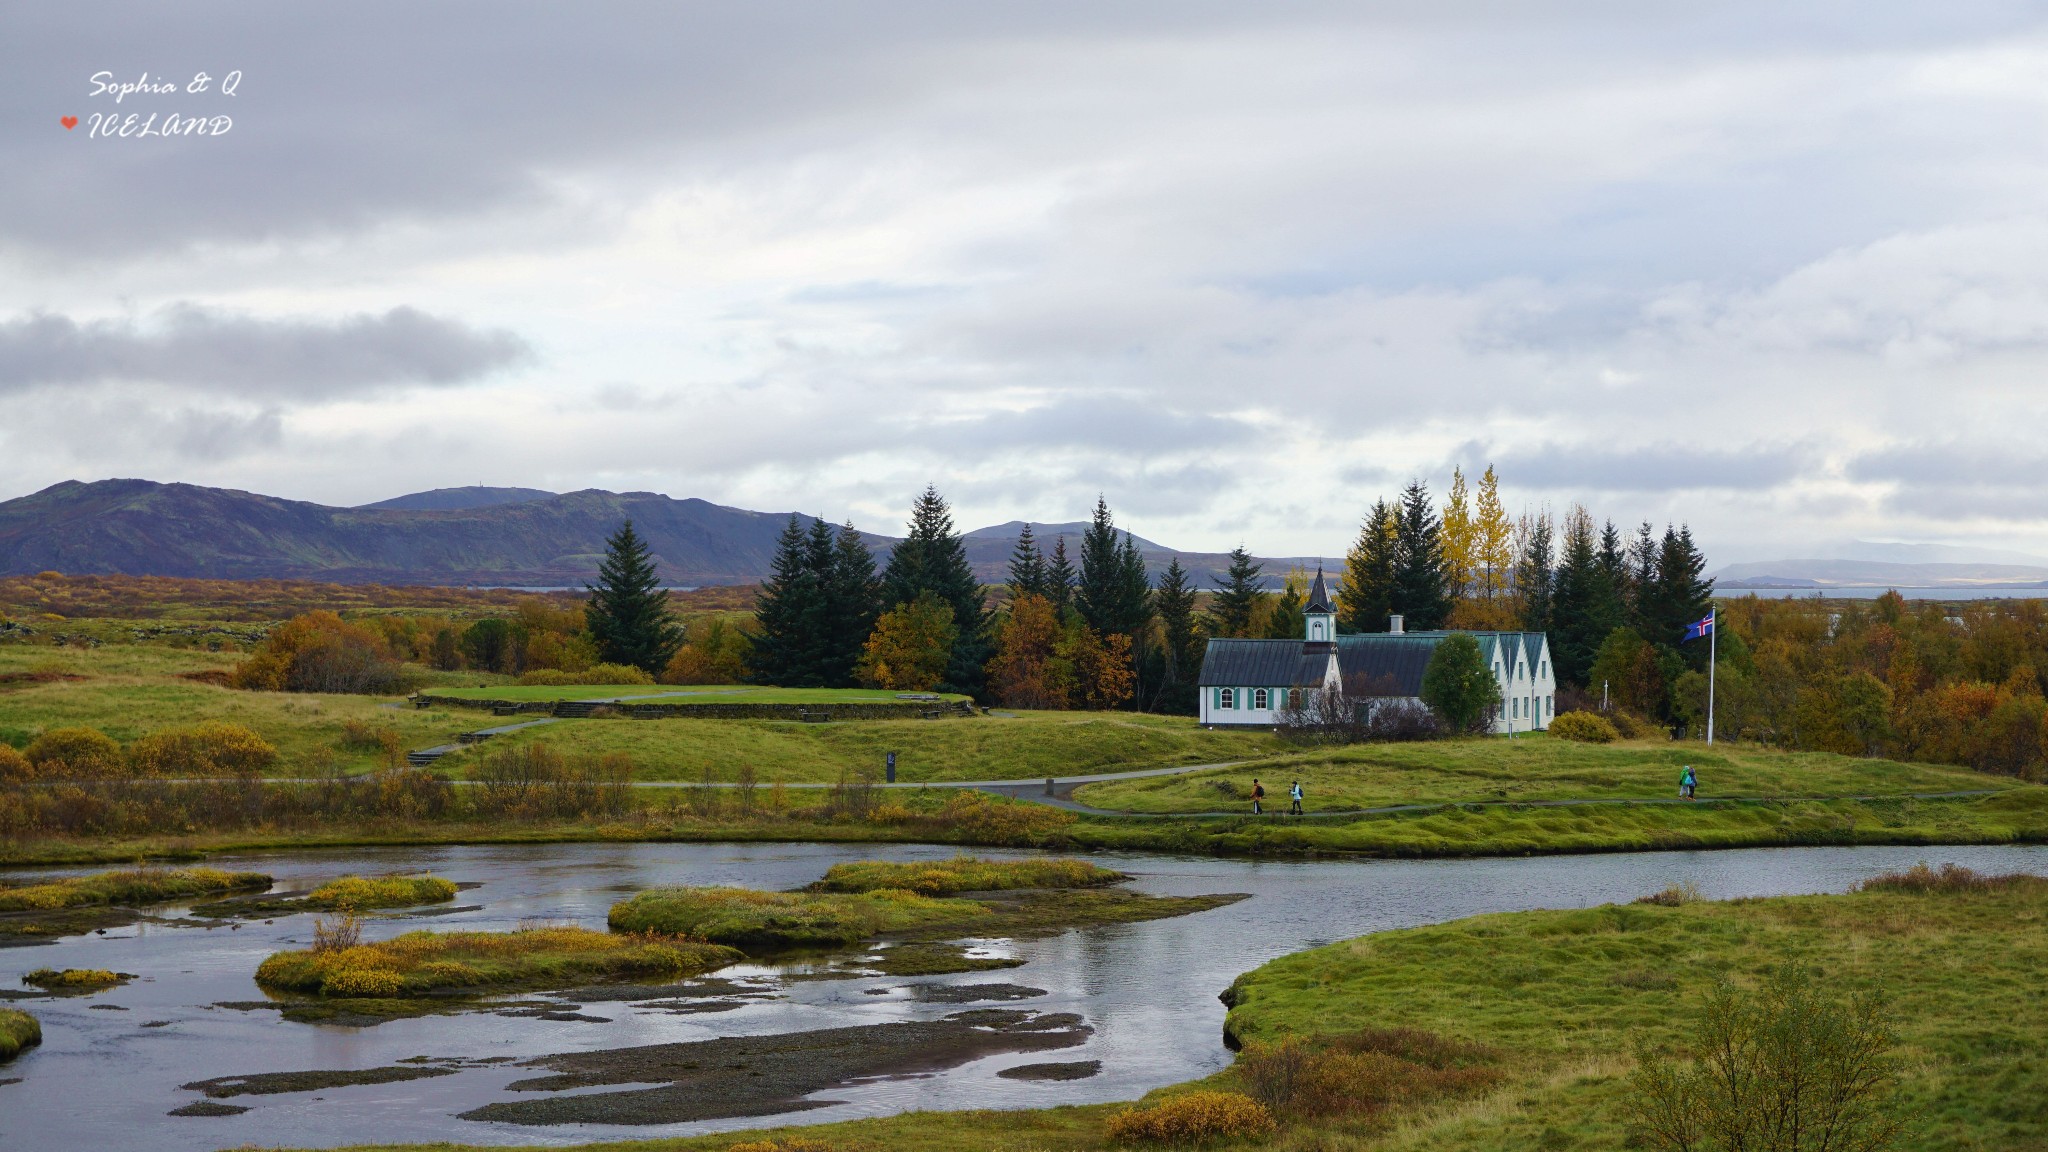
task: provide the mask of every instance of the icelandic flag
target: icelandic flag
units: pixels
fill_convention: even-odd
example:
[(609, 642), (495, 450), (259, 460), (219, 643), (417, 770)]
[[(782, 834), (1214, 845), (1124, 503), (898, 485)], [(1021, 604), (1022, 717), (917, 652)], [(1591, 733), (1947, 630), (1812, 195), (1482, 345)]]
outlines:
[(1686, 625), (1684, 634), (1681, 643), (1711, 635), (1714, 629), (1714, 614), (1711, 610), (1707, 615), (1700, 620)]

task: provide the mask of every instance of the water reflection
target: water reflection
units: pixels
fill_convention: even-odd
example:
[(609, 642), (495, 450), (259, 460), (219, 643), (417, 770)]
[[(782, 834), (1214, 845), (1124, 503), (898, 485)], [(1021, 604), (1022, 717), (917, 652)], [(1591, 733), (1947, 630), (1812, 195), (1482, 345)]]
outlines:
[[(1628, 899), (1686, 880), (1715, 897), (1843, 890), (1866, 875), (1923, 860), (2048, 873), (2048, 847), (1979, 848), (1815, 848), (1453, 861), (1245, 861), (1129, 854), (1102, 857), (1157, 895), (1252, 892), (1254, 899), (1185, 918), (1098, 928), (997, 947), (1028, 961), (1018, 968), (945, 977), (794, 981), (733, 1011), (689, 1015), (607, 1001), (582, 1010), (610, 1022), (506, 1018), (489, 1013), (402, 1020), (364, 1029), (284, 1023), (274, 1013), (212, 1006), (260, 998), (250, 974), (270, 951), (306, 944), (313, 918), (299, 915), (231, 930), (145, 924), (41, 947), (0, 951), (0, 988), (34, 967), (102, 967), (142, 974), (131, 986), (87, 999), (36, 1000), (46, 1043), (0, 1072), (24, 1082), (0, 1087), (0, 1145), (10, 1150), (97, 1147), (192, 1150), (244, 1143), (319, 1146), (368, 1140), (567, 1143), (733, 1129), (767, 1122), (739, 1120), (651, 1128), (591, 1126), (537, 1128), (456, 1120), (456, 1113), (509, 1095), (503, 1088), (533, 1071), (487, 1065), (432, 1079), (233, 1100), (253, 1110), (230, 1118), (172, 1118), (165, 1113), (198, 1097), (177, 1087), (192, 1080), (262, 1071), (378, 1067), (411, 1057), (524, 1059), (550, 1053), (943, 1017), (964, 1005), (920, 1000), (902, 990), (919, 983), (1016, 983), (1047, 994), (1001, 1006), (1082, 1014), (1096, 1031), (1084, 1046), (1060, 1051), (1056, 1060), (1101, 1060), (1099, 1076), (1054, 1084), (998, 1078), (1001, 1069), (1055, 1058), (1031, 1052), (997, 1056), (926, 1077), (869, 1082), (820, 1095), (840, 1103), (801, 1114), (806, 1123), (924, 1108), (1023, 1107), (1132, 1098), (1155, 1086), (1201, 1076), (1226, 1064), (1217, 994), (1239, 973), (1284, 953), (1360, 934), (1496, 911), (1587, 906)], [(415, 927), (508, 929), (535, 917), (602, 926), (608, 906), (626, 893), (666, 883), (798, 887), (844, 859), (940, 859), (953, 849), (917, 846), (634, 844), (365, 849), (243, 855), (214, 861), (222, 867), (268, 871), (293, 888), (348, 872), (426, 871), (478, 886), (459, 898), (477, 909), (424, 920), (373, 920), (365, 935), (381, 939)]]

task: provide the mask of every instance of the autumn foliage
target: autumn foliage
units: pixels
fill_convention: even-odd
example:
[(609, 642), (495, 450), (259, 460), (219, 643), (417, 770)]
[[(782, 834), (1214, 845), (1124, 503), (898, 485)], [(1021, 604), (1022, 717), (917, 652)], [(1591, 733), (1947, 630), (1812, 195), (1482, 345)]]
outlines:
[(331, 611), (317, 611), (295, 616), (272, 631), (245, 662), (236, 668), (230, 680), (234, 687), (251, 690), (377, 694), (406, 691), (405, 672), (384, 637), (369, 628), (345, 620)]
[(989, 665), (989, 684), (998, 700), (1011, 707), (1055, 710), (1071, 708), (1109, 710), (1121, 707), (1131, 699), (1135, 684), (1130, 637), (1119, 633), (1100, 636), (1073, 613), (1061, 614), (1046, 597), (1025, 593), (1012, 601), (998, 631), (996, 653)]

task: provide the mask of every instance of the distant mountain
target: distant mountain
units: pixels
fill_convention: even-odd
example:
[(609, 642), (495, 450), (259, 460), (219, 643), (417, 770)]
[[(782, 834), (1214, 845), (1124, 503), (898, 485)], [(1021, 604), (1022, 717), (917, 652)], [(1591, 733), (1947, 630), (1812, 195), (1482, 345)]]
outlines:
[[(55, 570), (71, 574), (123, 574), (222, 579), (293, 578), (352, 583), (574, 587), (594, 579), (607, 535), (629, 516), (649, 543), (665, 581), (680, 586), (756, 583), (767, 577), (777, 537), (791, 514), (756, 512), (647, 492), (617, 493), (594, 489), (557, 495), (532, 489), (453, 488), (413, 494), (357, 508), (341, 508), (226, 489), (126, 479), (87, 483), (70, 481), (0, 504), (0, 576)], [(1021, 522), (966, 533), (967, 556), (980, 580), (1003, 581)], [(1180, 552), (1134, 537), (1155, 577), (1177, 555), (1201, 587), (1212, 587), (1228, 565), (1224, 554)], [(1340, 560), (1309, 557), (1264, 560), (1272, 586), (1293, 566), (1341, 568)], [(1077, 566), (1082, 523), (1033, 526), (1045, 547), (1064, 534)], [(896, 539), (863, 533), (882, 563)]]
[(360, 583), (576, 586), (594, 577), (607, 535), (629, 516), (648, 541), (666, 581), (685, 586), (757, 582), (764, 574), (788, 515), (759, 513), (649, 493), (575, 492), (519, 502), (443, 510), (332, 507), (231, 490), (133, 480), (66, 482), (0, 505), (0, 574), (23, 574), (52, 569), (72, 574), (114, 573), (212, 578), (301, 578)]
[(1742, 588), (1922, 588), (2033, 587), (2048, 585), (2048, 566), (1983, 563), (1904, 563), (1846, 559), (1794, 559), (1732, 564), (1712, 573), (1719, 590), (1738, 591)]
[(554, 497), (557, 493), (538, 489), (467, 486), (413, 493), (361, 506), (365, 510), (422, 510), (443, 511), (464, 510), (527, 502)]

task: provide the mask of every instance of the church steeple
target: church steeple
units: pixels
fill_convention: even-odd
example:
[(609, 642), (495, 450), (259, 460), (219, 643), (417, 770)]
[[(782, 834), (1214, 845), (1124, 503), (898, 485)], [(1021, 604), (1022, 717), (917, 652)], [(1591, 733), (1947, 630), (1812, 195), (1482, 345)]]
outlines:
[(1333, 652), (1335, 648), (1335, 610), (1330, 604), (1323, 571), (1319, 567), (1307, 601), (1303, 608), (1305, 633), (1305, 653), (1310, 654)]

